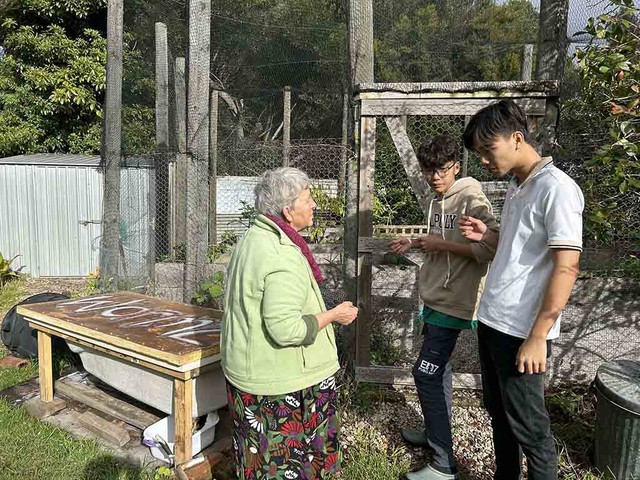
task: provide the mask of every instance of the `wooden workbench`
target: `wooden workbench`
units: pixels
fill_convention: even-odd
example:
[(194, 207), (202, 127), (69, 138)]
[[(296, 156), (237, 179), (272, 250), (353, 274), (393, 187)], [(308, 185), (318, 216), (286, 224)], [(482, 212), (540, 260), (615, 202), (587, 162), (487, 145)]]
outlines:
[(77, 344), (97, 350), (105, 354), (172, 377), (174, 382), (175, 446), (176, 463), (181, 464), (191, 459), (192, 439), (193, 380), (207, 366), (219, 361), (221, 311), (161, 300), (153, 297), (127, 292), (120, 292), (76, 299), (18, 306), (18, 312), (28, 320), (30, 326), (38, 332), (38, 345), (40, 397), (43, 402), (53, 401), (52, 336), (60, 337)]

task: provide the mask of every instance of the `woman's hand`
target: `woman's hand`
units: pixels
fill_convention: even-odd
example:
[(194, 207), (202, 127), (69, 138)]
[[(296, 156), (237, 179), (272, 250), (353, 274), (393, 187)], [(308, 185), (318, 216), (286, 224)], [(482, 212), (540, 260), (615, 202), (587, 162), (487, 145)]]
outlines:
[(469, 240), (478, 242), (482, 240), (483, 237), (487, 230), (487, 226), (480, 220), (476, 218), (469, 216), (462, 216), (459, 222), (459, 227), (462, 232), (462, 235)]
[(333, 321), (340, 323), (342, 325), (349, 325), (354, 321), (357, 316), (358, 312), (358, 308), (354, 306), (352, 302), (346, 301), (341, 303), (329, 311), (333, 314)]
[(410, 250), (412, 246), (412, 240), (409, 238), (400, 238), (391, 242), (390, 247), (393, 252), (398, 254), (402, 254)]

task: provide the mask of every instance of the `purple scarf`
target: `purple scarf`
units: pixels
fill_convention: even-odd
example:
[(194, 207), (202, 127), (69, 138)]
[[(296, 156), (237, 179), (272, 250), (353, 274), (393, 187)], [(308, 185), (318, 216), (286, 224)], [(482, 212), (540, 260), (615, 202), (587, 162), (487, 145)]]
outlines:
[(308, 245), (299, 233), (289, 224), (281, 218), (270, 215), (264, 215), (276, 224), (287, 236), (295, 245), (299, 247), (302, 253), (308, 262), (314, 277), (317, 283), (320, 283), (324, 281), (324, 277)]

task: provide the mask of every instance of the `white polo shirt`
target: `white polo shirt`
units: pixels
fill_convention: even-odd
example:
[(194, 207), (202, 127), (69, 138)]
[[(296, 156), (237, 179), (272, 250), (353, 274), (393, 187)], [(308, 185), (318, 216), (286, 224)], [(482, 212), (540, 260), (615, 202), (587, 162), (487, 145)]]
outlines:
[[(536, 320), (553, 267), (551, 248), (582, 250), (582, 215), (584, 200), (581, 190), (571, 178), (553, 165), (551, 157), (544, 157), (521, 185), (512, 179), (508, 188), (501, 218), (499, 241), (495, 257), (487, 276), (477, 315), (480, 322), (503, 333), (520, 338), (527, 337)], [(560, 316), (548, 333), (548, 339), (558, 338), (560, 329)]]

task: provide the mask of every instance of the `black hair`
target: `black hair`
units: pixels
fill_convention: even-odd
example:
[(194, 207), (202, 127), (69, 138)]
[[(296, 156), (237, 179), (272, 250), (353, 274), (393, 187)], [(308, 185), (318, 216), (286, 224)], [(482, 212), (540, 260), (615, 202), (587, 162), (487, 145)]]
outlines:
[(522, 133), (526, 142), (530, 144), (530, 134), (528, 128), (526, 115), (520, 106), (519, 106), (512, 100), (506, 99), (486, 106), (473, 115), (465, 129), (463, 136), (465, 147), (470, 150), (475, 150), (479, 147), (489, 148), (498, 137), (506, 137), (517, 131)]
[(420, 165), (423, 170), (439, 168), (443, 167), (446, 163), (459, 161), (459, 145), (452, 137), (445, 135), (439, 135), (430, 140), (423, 142), (418, 149), (417, 157)]

